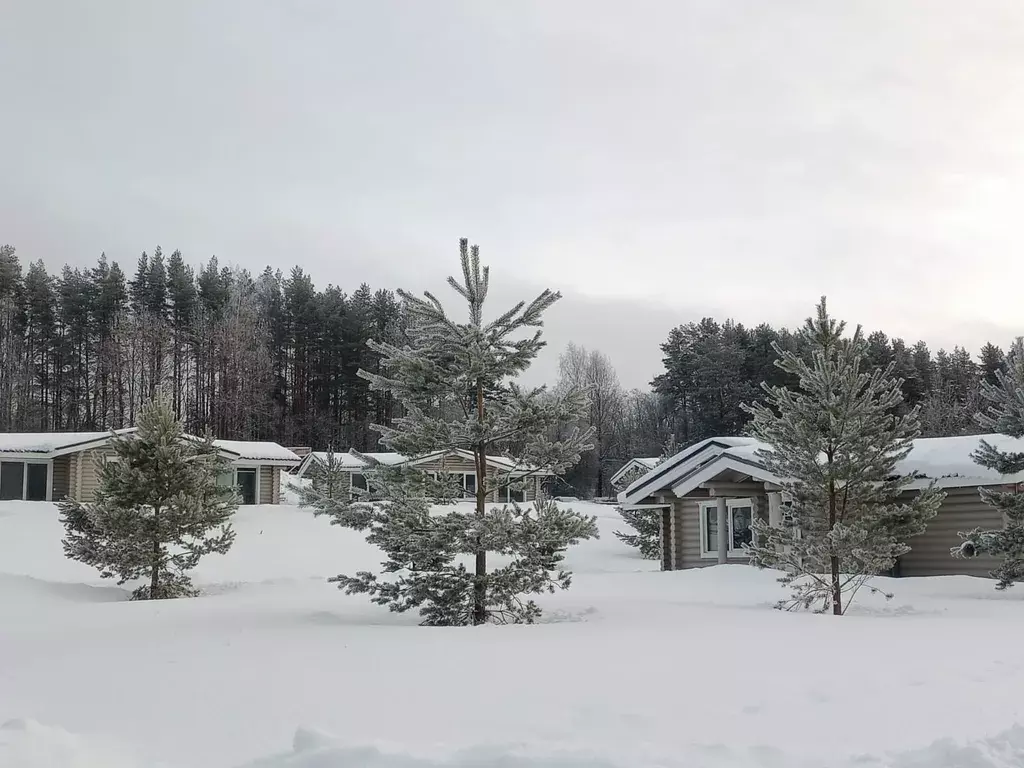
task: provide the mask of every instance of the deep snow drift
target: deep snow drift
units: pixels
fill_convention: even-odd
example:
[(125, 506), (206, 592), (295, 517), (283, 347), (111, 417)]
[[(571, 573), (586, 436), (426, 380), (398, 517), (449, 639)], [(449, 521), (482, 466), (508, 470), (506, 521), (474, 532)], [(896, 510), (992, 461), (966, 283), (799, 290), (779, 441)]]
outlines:
[(898, 595), (890, 604), (867, 595), (848, 617), (782, 614), (769, 608), (782, 592), (771, 575), (740, 565), (664, 574), (619, 543), (611, 532), (620, 525), (612, 507), (579, 504), (600, 517), (602, 540), (584, 543), (568, 557), (576, 576), (571, 591), (544, 598), (545, 623), (532, 627), (432, 629), (336, 590), (325, 577), (374, 565), (380, 558), (361, 538), (293, 506), (245, 508), (237, 514), (238, 540), (228, 556), (207, 558), (196, 574), (203, 598), (153, 603), (125, 603), (126, 592), (62, 555), (56, 509), (44, 503), (0, 503), (0, 724), (0, 768), (238, 768), (430, 768), (441, 766), (548, 768), (652, 766), (902, 768), (989, 768), (1024, 765), (1024, 735), (1019, 701), (1024, 679), (1015, 633), (1024, 623), (1024, 592), (996, 593), (990, 581), (960, 577), (892, 581), (885, 585)]

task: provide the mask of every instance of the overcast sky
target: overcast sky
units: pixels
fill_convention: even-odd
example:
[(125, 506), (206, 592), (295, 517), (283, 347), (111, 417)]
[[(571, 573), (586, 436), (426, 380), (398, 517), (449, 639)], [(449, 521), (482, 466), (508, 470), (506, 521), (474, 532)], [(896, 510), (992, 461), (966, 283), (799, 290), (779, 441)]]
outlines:
[(659, 346), (672, 326), (707, 316), (798, 325), (822, 293), (847, 320), (939, 346), (1004, 343), (1024, 330), (1022, 236), (1024, 201), (1024, 4), (1018, 0), (841, 0), (667, 0), (263, 1), (0, 0), (0, 241), (15, 245), (24, 262), (91, 264), (102, 250), (131, 269), (141, 250), (178, 248), (195, 263), (211, 256), (248, 268), (304, 266), (319, 284), (442, 289), (443, 277), (457, 269), (457, 238), (477, 241), (491, 270), (495, 303), (550, 287), (566, 294), (548, 318), (549, 353), (537, 365), (536, 378), (552, 376), (559, 349), (569, 340), (607, 352), (626, 386), (644, 386), (661, 368)]

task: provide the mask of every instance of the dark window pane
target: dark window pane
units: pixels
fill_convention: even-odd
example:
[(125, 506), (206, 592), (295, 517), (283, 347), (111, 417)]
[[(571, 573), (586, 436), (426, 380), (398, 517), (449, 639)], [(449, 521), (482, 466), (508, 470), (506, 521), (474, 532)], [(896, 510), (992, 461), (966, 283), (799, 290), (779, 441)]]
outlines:
[(509, 502), (523, 503), (525, 498), (524, 490), (520, 489), (514, 489), (510, 488), (508, 494)]
[(465, 476), (465, 487), (466, 491), (470, 494), (475, 494), (476, 490), (476, 475), (472, 473), (467, 473)]
[(26, 499), (32, 501), (45, 501), (47, 494), (47, 465), (31, 463), (27, 467), (27, 480)]
[(743, 546), (752, 544), (752, 532), (751, 528), (752, 516), (752, 508), (746, 507), (736, 507), (731, 510), (732, 518), (732, 548), (739, 551)]
[(351, 476), (351, 484), (353, 488), (364, 490), (367, 490), (367, 482), (365, 476), (354, 472)]
[(0, 500), (19, 500), (23, 499), (24, 468), (24, 462), (5, 462), (0, 463)]
[(238, 489), (241, 499), (241, 504), (251, 505), (256, 503), (256, 478), (257, 474), (255, 469), (238, 469), (236, 472)]

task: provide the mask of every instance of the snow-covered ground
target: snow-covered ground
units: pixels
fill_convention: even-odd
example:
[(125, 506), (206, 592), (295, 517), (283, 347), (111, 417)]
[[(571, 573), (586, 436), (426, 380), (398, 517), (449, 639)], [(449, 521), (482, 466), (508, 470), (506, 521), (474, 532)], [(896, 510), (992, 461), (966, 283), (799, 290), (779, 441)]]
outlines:
[(373, 566), (380, 558), (361, 538), (293, 506), (243, 508), (236, 517), (238, 539), (228, 556), (207, 558), (196, 573), (204, 598), (148, 603), (125, 603), (126, 591), (98, 578), (92, 570), (63, 558), (56, 509), (43, 503), (0, 503), (0, 725), (0, 768), (255, 768), (610, 767), (807, 768), (988, 768), (1024, 765), (1024, 667), (1017, 634), (1024, 625), (1024, 586), (999, 595), (986, 580), (953, 577), (896, 581), (885, 585), (898, 595), (890, 604), (867, 595), (848, 617), (783, 614), (769, 607), (782, 594), (772, 575), (739, 565), (664, 574), (613, 538), (618, 521), (612, 506), (575, 505), (599, 516), (603, 536), (572, 551), (568, 560), (576, 575), (572, 590), (543, 599), (547, 621), (538, 627), (420, 628), (414, 615), (394, 615), (357, 596), (349, 598), (324, 581), (331, 574)]

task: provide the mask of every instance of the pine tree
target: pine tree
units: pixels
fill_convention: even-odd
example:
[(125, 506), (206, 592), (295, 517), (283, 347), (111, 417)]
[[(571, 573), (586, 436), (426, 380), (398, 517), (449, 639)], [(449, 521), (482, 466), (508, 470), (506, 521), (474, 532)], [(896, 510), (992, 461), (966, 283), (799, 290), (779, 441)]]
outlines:
[[(437, 514), (427, 497), (453, 497), (442, 478), (435, 481), (405, 466), (366, 473), (370, 494), (350, 503), (317, 504), (316, 512), (331, 515), (333, 523), (361, 530), (388, 555), (383, 567), (387, 580), (367, 571), (331, 579), (348, 593), (366, 593), (375, 602), (396, 611), (418, 609), (425, 625), (478, 625), (487, 622), (532, 623), (541, 609), (527, 596), (570, 586), (571, 574), (562, 568), (563, 550), (580, 540), (597, 536), (596, 520), (558, 507), (553, 501), (539, 500), (531, 507), (514, 504), (488, 507), (492, 494), (522, 485), (519, 479), (490, 467), (488, 455), (505, 452), (528, 477), (545, 470), (559, 472), (577, 462), (591, 435), (575, 431), (562, 441), (550, 442), (545, 435), (558, 424), (577, 421), (587, 405), (581, 392), (564, 392), (553, 398), (543, 389), (521, 389), (513, 379), (526, 370), (543, 346), (539, 329), (523, 339), (522, 331), (541, 327), (543, 314), (561, 295), (546, 290), (531, 302), (521, 302), (491, 322), (484, 322), (484, 305), (489, 285), (489, 271), (480, 265), (478, 249), (460, 241), (463, 281), (449, 278), (449, 284), (468, 304), (468, 321), (461, 324), (448, 317), (440, 302), (428, 292), (423, 299), (400, 291), (409, 319), (409, 345), (403, 348), (376, 340), (369, 344), (382, 358), (383, 374), (360, 370), (374, 391), (391, 393), (406, 409), (391, 428), (375, 425), (384, 446), (410, 457), (459, 448), (471, 452), (476, 470), (475, 504), (471, 513), (452, 507)], [(489, 571), (488, 555), (503, 555), (508, 564)]]
[(890, 569), (900, 555), (910, 550), (905, 540), (924, 531), (927, 521), (936, 514), (944, 495), (931, 486), (904, 504), (896, 500), (914, 478), (896, 475), (897, 463), (907, 456), (920, 429), (916, 409), (899, 416), (895, 408), (902, 402), (901, 381), (892, 375), (893, 362), (883, 369), (869, 367), (868, 346), (858, 326), (851, 338), (843, 338), (845, 324), (829, 317), (823, 297), (815, 318), (808, 318), (802, 332), (812, 353), (808, 359), (780, 349), (779, 366), (799, 379), (799, 389), (765, 386), (768, 402), (749, 405), (753, 434), (773, 448), (758, 452), (768, 472), (783, 480), (782, 487), (792, 500), (790, 513), (778, 528), (755, 520), (751, 559), (756, 566), (783, 569), (780, 582), (792, 588), (792, 599), (780, 601), (778, 608), (808, 607), (817, 602), (841, 616), (860, 588), (873, 576)]
[[(985, 554), (1003, 557), (1003, 562), (990, 574), (998, 580), (997, 589), (1004, 590), (1024, 577), (1024, 494), (980, 488), (980, 493), (984, 502), (1000, 512), (1005, 522), (1002, 529), (992, 530), (975, 529), (967, 533), (961, 533), (962, 543), (950, 551), (953, 556), (965, 558)], [(978, 423), (989, 432), (995, 432), (1015, 438), (1024, 437), (1024, 342), (1019, 338), (1012, 346), (1003, 368), (996, 368), (993, 372), (994, 382), (982, 382), (982, 396), (989, 404), (977, 416)], [(1001, 451), (987, 441), (982, 439), (972, 458), (980, 465), (1003, 475), (1015, 474), (1024, 470), (1024, 452)]]
[(152, 400), (140, 413), (137, 433), (112, 436), (110, 444), (117, 461), (99, 460), (101, 482), (94, 501), (66, 500), (59, 504), (66, 535), (63, 543), (66, 556), (97, 568), (103, 578), (117, 578), (119, 584), (144, 578), (147, 583), (133, 591), (131, 599), (158, 599), (197, 595), (187, 574), (205, 554), (228, 552), (235, 535), (229, 521), (239, 503), (233, 489), (217, 482), (227, 465), (210, 439), (198, 441), (188, 438), (166, 404)]
[[(636, 547), (645, 559), (658, 559), (661, 555), (661, 518), (659, 510), (630, 510), (619, 507), (616, 511), (628, 526), (633, 529), (634, 533), (614, 532), (615, 536), (627, 545)], [(678, 452), (678, 444), (671, 434), (665, 443), (657, 466), (663, 463)], [(635, 467), (620, 484), (625, 488), (650, 471)]]

